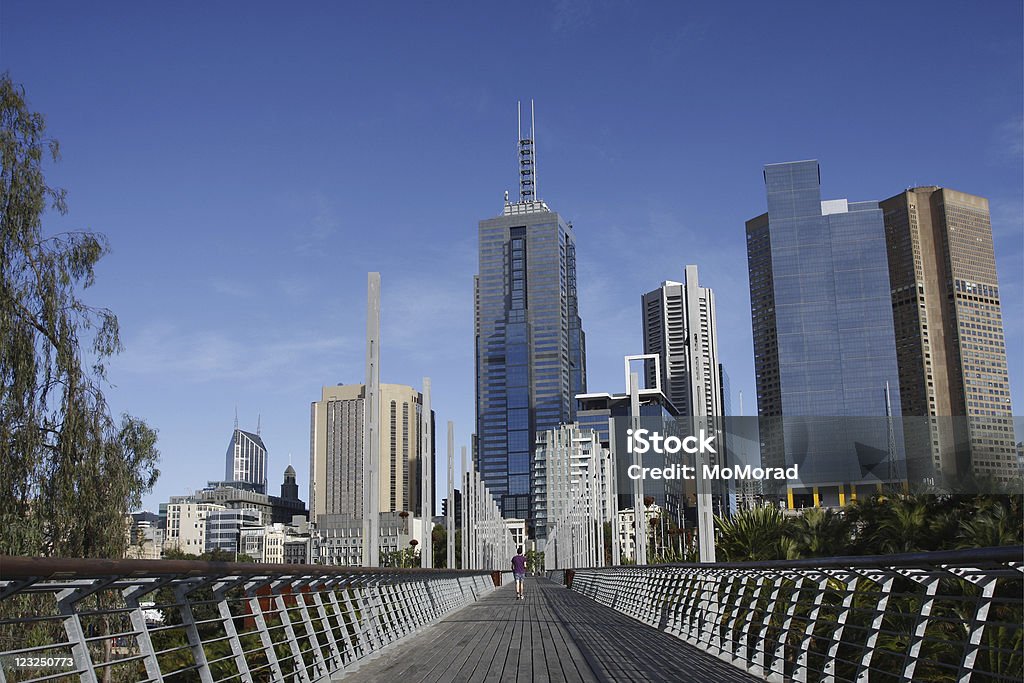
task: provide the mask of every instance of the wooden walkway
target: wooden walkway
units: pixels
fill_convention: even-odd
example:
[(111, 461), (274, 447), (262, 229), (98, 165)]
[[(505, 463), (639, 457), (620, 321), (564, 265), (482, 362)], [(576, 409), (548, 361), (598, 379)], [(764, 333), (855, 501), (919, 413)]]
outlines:
[(527, 683), (632, 681), (641, 682), (701, 681), (706, 682), (760, 680), (667, 634), (654, 629), (547, 580), (529, 578), (526, 583), (524, 601), (515, 600), (513, 586), (503, 586), (480, 601), (467, 606), (420, 633), (397, 642), (353, 672), (336, 680), (382, 683), (455, 682), (487, 681)]

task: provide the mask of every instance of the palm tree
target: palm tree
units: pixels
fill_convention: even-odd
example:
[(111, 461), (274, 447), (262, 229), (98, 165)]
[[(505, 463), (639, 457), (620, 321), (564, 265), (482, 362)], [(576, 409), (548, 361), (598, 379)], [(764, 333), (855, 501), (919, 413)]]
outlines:
[(747, 508), (730, 517), (716, 517), (716, 526), (718, 530), (716, 545), (726, 561), (750, 561), (783, 559), (787, 557), (790, 544), (784, 539), (783, 532), (786, 525), (786, 520), (781, 510), (773, 506)]
[(845, 555), (851, 552), (851, 535), (850, 524), (844, 514), (825, 508), (808, 508), (798, 517), (790, 521), (784, 532), (784, 536), (792, 542), (792, 549), (796, 557), (828, 557)]
[(927, 494), (896, 494), (888, 496), (879, 494), (869, 499), (860, 499), (846, 508), (856, 538), (852, 549), (859, 554), (886, 554), (935, 550), (948, 547), (951, 537), (951, 530), (956, 528), (958, 513), (955, 507), (948, 498)]
[(1004, 504), (1001, 500), (982, 498), (974, 503), (972, 513), (959, 522), (958, 547), (962, 548), (979, 547), (989, 547), (1020, 544), (1024, 535), (1024, 520), (1011, 510), (1011, 500)]

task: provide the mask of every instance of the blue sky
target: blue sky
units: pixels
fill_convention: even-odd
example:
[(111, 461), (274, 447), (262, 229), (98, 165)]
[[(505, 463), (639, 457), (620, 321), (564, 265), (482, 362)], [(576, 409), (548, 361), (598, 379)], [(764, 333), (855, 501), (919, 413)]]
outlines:
[(63, 145), (63, 162), (48, 168), (49, 183), (68, 188), (70, 214), (47, 216), (46, 230), (93, 229), (107, 234), (112, 246), (85, 298), (118, 314), (126, 350), (109, 364), (111, 407), (143, 417), (159, 431), (163, 474), (146, 507), (221, 477), (236, 406), (243, 428), (254, 429), (260, 414), (274, 492), (291, 453), (305, 499), (309, 456), (309, 406), (324, 384), (362, 382), (366, 272), (382, 272), (383, 314), (382, 380), (416, 385), (430, 375), (439, 424), (454, 419), (459, 446), (468, 442), (473, 420), (472, 277), (476, 269), (476, 221), (499, 214), (504, 190), (516, 191), (516, 100), (536, 100), (539, 194), (577, 227), (581, 313), (587, 335), (590, 390), (621, 390), (621, 356), (641, 351), (639, 297), (665, 279), (682, 280), (684, 264), (698, 264), (702, 283), (716, 290), (721, 354), (732, 379), (734, 408), (742, 390), (745, 414), (756, 414), (743, 221), (764, 211), (763, 164), (819, 158), (825, 198), (884, 199), (912, 185), (936, 184), (986, 196), (991, 203), (1015, 412), (1021, 408), (1024, 230), (1022, 15), (1021, 2), (839, 3), (468, 3), (101, 3), (6, 0), (0, 5), (0, 60)]

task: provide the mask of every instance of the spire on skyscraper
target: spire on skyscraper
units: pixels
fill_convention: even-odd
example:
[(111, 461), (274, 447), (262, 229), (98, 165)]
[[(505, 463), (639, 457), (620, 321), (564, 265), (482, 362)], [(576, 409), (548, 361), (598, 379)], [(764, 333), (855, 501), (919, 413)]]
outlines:
[(534, 103), (531, 99), (530, 126), (528, 137), (523, 138), (522, 127), (522, 119), (521, 102), (517, 102), (518, 126), (518, 147), (520, 178), (520, 202), (530, 202), (539, 200), (537, 178)]

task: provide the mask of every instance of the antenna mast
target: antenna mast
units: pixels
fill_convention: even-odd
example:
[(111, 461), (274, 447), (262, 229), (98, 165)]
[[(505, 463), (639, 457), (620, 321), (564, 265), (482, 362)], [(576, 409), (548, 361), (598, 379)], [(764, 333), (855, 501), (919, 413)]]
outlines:
[(537, 170), (536, 140), (535, 129), (534, 100), (531, 98), (531, 130), (530, 137), (533, 142), (532, 146), (533, 154), (533, 181), (534, 195), (535, 199), (540, 200), (539, 189), (539, 182)]
[(529, 137), (524, 138), (522, 134), (522, 127), (521, 102), (517, 103), (519, 146), (520, 186), (520, 202), (533, 202), (536, 198), (535, 154), (534, 139), (534, 121), (533, 102), (531, 99), (531, 123)]

